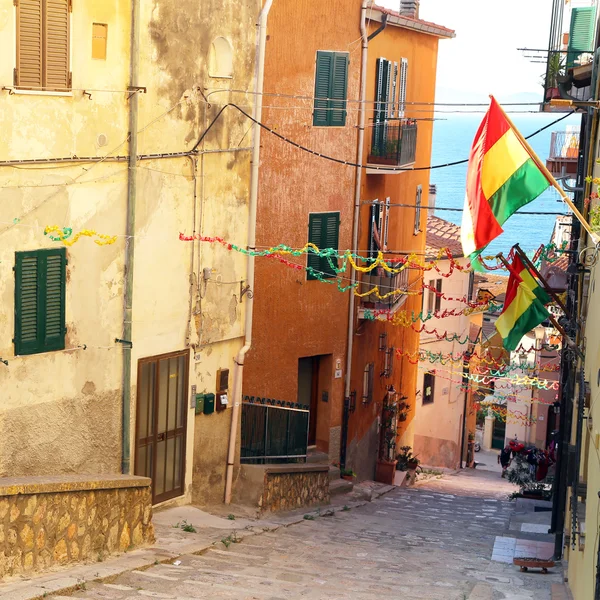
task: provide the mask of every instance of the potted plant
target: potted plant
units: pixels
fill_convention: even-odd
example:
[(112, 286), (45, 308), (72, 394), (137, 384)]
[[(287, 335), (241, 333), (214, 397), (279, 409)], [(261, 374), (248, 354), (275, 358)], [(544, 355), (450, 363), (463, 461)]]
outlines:
[(356, 476), (352, 469), (343, 468), (340, 470), (341, 478), (348, 481), (353, 481)]
[(407, 460), (407, 470), (415, 470), (419, 467), (420, 461), (416, 456), (413, 456)]
[(560, 76), (564, 74), (565, 61), (563, 56), (561, 56), (560, 52), (552, 52), (548, 58), (547, 69), (546, 73), (542, 75), (542, 84), (545, 89), (545, 101), (560, 97), (560, 93), (558, 87), (558, 80)]

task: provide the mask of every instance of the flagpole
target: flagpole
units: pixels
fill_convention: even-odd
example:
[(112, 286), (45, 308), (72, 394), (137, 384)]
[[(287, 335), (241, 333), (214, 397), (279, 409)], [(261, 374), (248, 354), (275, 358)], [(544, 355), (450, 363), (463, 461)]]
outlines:
[[(563, 338), (572, 344), (573, 343), (570, 339), (561, 325), (557, 321), (553, 315), (549, 313), (548, 317), (550, 321), (553, 325), (559, 332)], [(512, 266), (508, 262), (501, 252), (499, 255), (497, 255), (500, 260), (507, 268), (511, 274), (513, 271)], [(517, 252), (521, 249), (517, 247)]]
[(512, 122), (500, 104), (497, 104), (517, 137), (528, 151), (534, 162), (551, 184), (559, 193), (563, 201), (567, 204), (583, 227), (587, 232), (595, 244), (600, 244), (600, 238), (591, 228), (586, 220), (566, 193), (558, 183), (552, 174), (542, 162), (526, 140)]

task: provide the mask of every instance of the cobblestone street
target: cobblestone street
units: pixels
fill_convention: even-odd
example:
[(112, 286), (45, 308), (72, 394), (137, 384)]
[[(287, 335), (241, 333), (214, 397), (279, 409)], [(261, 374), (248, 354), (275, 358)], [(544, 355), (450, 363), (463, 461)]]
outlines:
[[(201, 555), (184, 555), (178, 564), (158, 564), (144, 571), (133, 571), (120, 576), (110, 583), (88, 583), (73, 595), (78, 598), (128, 600), (145, 597), (166, 599), (187, 598), (215, 598), (281, 600), (293, 598), (366, 600), (378, 597), (426, 600), (549, 600), (562, 584), (559, 566), (548, 574), (519, 572), (510, 559), (497, 558), (499, 539), (512, 539), (511, 522), (518, 511), (517, 505), (507, 501), (507, 494), (512, 488), (496, 474), (471, 471), (419, 483), (415, 488), (397, 488), (379, 499), (358, 508), (329, 514), (324, 508), (313, 519), (225, 546), (221, 544)], [(516, 537), (528, 537), (531, 544), (542, 538), (539, 533), (520, 534)]]

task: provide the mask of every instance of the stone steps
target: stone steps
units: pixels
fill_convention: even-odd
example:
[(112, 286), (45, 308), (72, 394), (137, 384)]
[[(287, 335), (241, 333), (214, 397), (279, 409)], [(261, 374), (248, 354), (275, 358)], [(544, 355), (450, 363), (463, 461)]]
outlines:
[(354, 489), (354, 484), (350, 481), (339, 479), (335, 481), (331, 481), (329, 486), (330, 496), (340, 495), (341, 494), (349, 493)]
[(341, 478), (341, 473), (339, 468), (332, 465), (330, 465), (329, 468), (329, 480), (330, 482), (338, 480)]

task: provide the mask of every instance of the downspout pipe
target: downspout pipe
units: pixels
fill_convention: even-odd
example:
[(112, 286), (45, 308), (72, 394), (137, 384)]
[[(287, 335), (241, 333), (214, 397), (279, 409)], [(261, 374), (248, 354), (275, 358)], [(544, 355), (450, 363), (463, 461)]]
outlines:
[[(366, 113), (365, 103), (366, 95), (368, 44), (369, 40), (366, 23), (369, 0), (364, 0), (361, 9), (360, 31), (362, 40), (361, 63), (361, 75), (359, 97), (359, 120), (357, 144), (357, 165), (362, 164), (364, 144)], [(355, 294), (350, 294), (348, 318), (347, 347), (347, 353), (345, 387), (345, 402), (349, 402), (351, 390), (351, 383), (355, 313)], [(362, 175), (362, 167), (356, 167), (352, 243), (352, 252), (356, 255), (358, 251), (358, 244)], [(356, 272), (353, 268), (351, 276), (351, 287), (356, 284)], [(341, 451), (342, 456), (346, 455), (345, 451)]]
[[(253, 147), (252, 151), (248, 227), (248, 249), (254, 249), (256, 236), (256, 222), (258, 194), (261, 128), (257, 123), (262, 121), (265, 55), (268, 16), (274, 0), (266, 0), (259, 15), (257, 29), (255, 103), (253, 114), (255, 120), (253, 128)], [(242, 382), (245, 357), (252, 345), (252, 333), (253, 299), (248, 293), (245, 316), (245, 343), (238, 353), (235, 359), (233, 379), (233, 403), (226, 471), (225, 504), (231, 504), (233, 473), (235, 461), (237, 435), (242, 399)], [(247, 271), (246, 282), (252, 291), (254, 287), (255, 259), (250, 254), (247, 258)]]
[[(129, 100), (129, 147), (126, 228), (124, 273), (125, 277), (123, 323), (123, 340), (130, 343), (125, 343), (123, 349), (122, 396), (122, 462), (121, 469), (123, 474), (130, 474), (131, 450), (130, 432), (131, 422), (131, 381), (132, 359), (132, 307), (134, 274), (135, 214), (137, 190), (138, 120), (138, 93), (133, 91)], [(132, 0), (130, 52), (130, 84), (132, 91), (138, 86), (139, 72), (139, 43), (140, 37), (139, 28), (140, 0)]]

